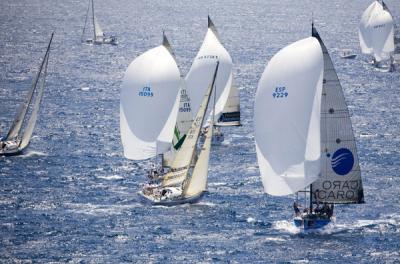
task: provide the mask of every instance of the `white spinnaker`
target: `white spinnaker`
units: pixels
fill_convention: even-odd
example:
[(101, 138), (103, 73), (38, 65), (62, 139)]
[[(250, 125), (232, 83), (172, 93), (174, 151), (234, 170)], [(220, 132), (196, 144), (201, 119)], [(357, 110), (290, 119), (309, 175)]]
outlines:
[(256, 148), (259, 167), (265, 192), (272, 195), (289, 195), (304, 188), (317, 179), (320, 173), (320, 119), (321, 97), (323, 74), (323, 59), (321, 47), (315, 38), (310, 37), (296, 42), (280, 50), (269, 62), (260, 80), (256, 94), (254, 115)]
[(367, 9), (363, 12), (359, 26), (359, 36), (360, 46), (363, 54), (372, 54), (373, 51), (372, 46), (371, 39), (371, 35), (369, 27), (369, 22), (372, 13), (375, 8), (379, 7), (380, 4), (376, 1), (375, 1), (369, 5)]
[(176, 122), (176, 117), (169, 117), (174, 110), (175, 112), (177, 99), (181, 82), (180, 72), (173, 56), (165, 46), (161, 45), (142, 54), (131, 63), (126, 71), (122, 85), (120, 107), (120, 124), (121, 136), (125, 157), (134, 160), (141, 160), (149, 158), (167, 151), (170, 145), (167, 148), (163, 142), (172, 142), (172, 133), (170, 133), (171, 138), (167, 139), (164, 128), (168, 124)]
[(217, 102), (216, 107), (219, 111), (216, 110), (216, 119), (220, 115), (228, 97), (229, 91), (225, 92), (225, 98), (221, 99), (225, 91), (226, 90), (221, 87), (230, 88), (226, 85), (232, 72), (232, 60), (229, 54), (219, 40), (212, 22), (209, 21), (209, 27), (201, 47), (185, 79), (186, 80), (187, 90), (189, 96), (191, 100), (192, 112), (194, 116), (198, 111), (202, 100), (209, 84), (212, 80), (215, 67), (215, 62), (219, 60), (219, 66), (218, 75), (216, 81)]
[(382, 5), (379, 4), (379, 7), (375, 8), (372, 13), (369, 23), (369, 28), (371, 31), (371, 43), (375, 60), (379, 62), (380, 61), (390, 59), (391, 53), (394, 52), (394, 26), (393, 19), (389, 12), (383, 9)]
[(213, 126), (210, 126), (209, 130), (207, 131), (206, 138), (191, 176), (188, 180), (183, 192), (183, 197), (192, 197), (200, 194), (206, 190), (208, 173), (208, 168), (210, 153), (211, 145), (213, 130)]

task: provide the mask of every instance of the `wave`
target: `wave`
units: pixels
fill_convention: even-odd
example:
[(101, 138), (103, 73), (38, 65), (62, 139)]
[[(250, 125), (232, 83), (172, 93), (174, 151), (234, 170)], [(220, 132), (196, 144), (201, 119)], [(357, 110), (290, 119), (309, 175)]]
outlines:
[(37, 151), (29, 151), (27, 152), (23, 152), (25, 153), (19, 156), (23, 158), (29, 157), (36, 156), (48, 156), (48, 154), (46, 153), (41, 152)]

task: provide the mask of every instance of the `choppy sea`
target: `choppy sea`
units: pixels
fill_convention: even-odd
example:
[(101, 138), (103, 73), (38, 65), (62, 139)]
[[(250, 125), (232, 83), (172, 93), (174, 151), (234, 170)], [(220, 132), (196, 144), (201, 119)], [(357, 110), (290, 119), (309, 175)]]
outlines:
[[(81, 37), (88, 1), (2, 0), (0, 4), (0, 134), (6, 133), (39, 65), (51, 33), (55, 31), (44, 98), (30, 147), (24, 155), (0, 158), (0, 263), (9, 263), (289, 263), (400, 263), (400, 158), (399, 154), (400, 144), (400, 70), (390, 73), (381, 72), (371, 67), (359, 52), (357, 28), (362, 12), (371, 2), (362, 0), (300, 1), (223, 0), (219, 1), (180, 1), (96, 0), (96, 15), (105, 32), (118, 35), (119, 46), (81, 44)], [(304, 233), (293, 227), (291, 222), (293, 197), (275, 197), (264, 195), (256, 159), (252, 118), (255, 91), (265, 65), (278, 50), (297, 40), (310, 36), (312, 17), (333, 59), (351, 114), (361, 165), (366, 204), (335, 207), (336, 221), (322, 232)], [(213, 148), (209, 170), (208, 192), (198, 204), (172, 207), (153, 207), (141, 203), (137, 192), (145, 181), (147, 162), (132, 162), (123, 157), (119, 131), (119, 98), (121, 81), (128, 64), (141, 53), (160, 44), (165, 31), (175, 51), (182, 74), (187, 73), (206, 33), (208, 13), (212, 17), (224, 45), (234, 60), (234, 79), (239, 87), (243, 127), (225, 129), (225, 144)], [(359, 55), (354, 61), (339, 58), (339, 51), (345, 48), (353, 49)], [(400, 25), (400, 1), (386, 0), (396, 19)]]

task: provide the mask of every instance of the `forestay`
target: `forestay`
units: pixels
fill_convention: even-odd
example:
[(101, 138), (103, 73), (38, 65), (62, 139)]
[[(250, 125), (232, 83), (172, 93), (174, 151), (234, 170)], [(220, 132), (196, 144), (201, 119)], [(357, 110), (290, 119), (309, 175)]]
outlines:
[(364, 201), (359, 162), (352, 126), (348, 109), (345, 100), (341, 85), (328, 52), (316, 29), (314, 27), (312, 34), (319, 41), (323, 51), (324, 67), (324, 73), (322, 93), (321, 112), (321, 177), (312, 184), (313, 196), (314, 202), (343, 203), (361, 203)]
[(219, 60), (219, 66), (218, 75), (216, 81), (217, 92), (216, 115), (218, 119), (224, 107), (229, 94), (230, 85), (227, 85), (232, 71), (232, 60), (229, 54), (220, 41), (215, 27), (210, 18), (208, 18), (208, 29), (200, 49), (185, 79), (187, 87), (187, 91), (191, 101), (192, 112), (194, 115), (198, 112), (202, 98), (203, 98), (208, 86), (212, 80), (215, 67), (215, 61)]
[(129, 66), (125, 74), (124, 79), (122, 84), (120, 106), (120, 126), (121, 136), (125, 157), (129, 159), (138, 160), (146, 159), (165, 152), (171, 147), (174, 126), (176, 122), (176, 118), (179, 104), (179, 91), (181, 84), (181, 79), (179, 70), (165, 35), (163, 44), (144, 53), (134, 60)]
[(320, 104), (322, 87), (323, 67), (323, 60), (321, 48), (317, 40), (311, 37), (296, 42), (282, 49), (271, 59), (261, 77), (256, 94), (254, 115), (256, 150), (262, 180), (265, 192), (272, 195), (286, 195), (294, 193), (307, 186), (318, 178), (320, 171)]

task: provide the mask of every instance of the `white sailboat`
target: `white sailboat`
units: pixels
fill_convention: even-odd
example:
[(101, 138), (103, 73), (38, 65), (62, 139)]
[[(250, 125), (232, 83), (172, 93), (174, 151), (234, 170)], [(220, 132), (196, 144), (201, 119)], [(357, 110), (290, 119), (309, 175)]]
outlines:
[[(202, 99), (208, 85), (212, 79), (216, 58), (219, 62), (219, 66), (218, 75), (216, 81), (216, 87), (223, 87), (223, 89), (217, 89), (217, 102), (215, 108), (215, 117), (218, 120), (222, 113), (228, 99), (231, 88), (232, 76), (232, 59), (227, 51), (221, 43), (216, 28), (209, 16), (208, 18), (208, 29), (205, 37), (199, 51), (196, 56), (186, 77), (187, 92), (191, 100), (192, 111), (193, 115), (197, 113)], [(221, 131), (214, 131), (214, 135), (219, 135), (218, 137), (214, 136), (213, 143), (220, 142), (223, 140), (223, 135)]]
[[(302, 215), (298, 210), (297, 203), (294, 204), (296, 212), (294, 220), (296, 226), (306, 229), (313, 229), (322, 227), (330, 223), (333, 212), (333, 203), (363, 203), (363, 191), (356, 147), (350, 119), (340, 83), (327, 50), (314, 26), (312, 36), (294, 43), (279, 51), (269, 62), (260, 80), (256, 94), (254, 119), (255, 125), (255, 136), (257, 155), (262, 180), (265, 192), (271, 195), (282, 196), (301, 192), (309, 186), (310, 205)], [(325, 204), (322, 209), (319, 204)]]
[(88, 21), (89, 15), (90, 12), (91, 14), (91, 20), (93, 28), (93, 38), (91, 39), (86, 39), (86, 43), (95, 44), (106, 44), (117, 45), (118, 43), (116, 36), (106, 36), (99, 24), (95, 15), (94, 8), (94, 0), (89, 0), (89, 2), (83, 30), (82, 35), (82, 42), (85, 35), (87, 26), (90, 22)]
[[(54, 33), (52, 33), (45, 55), (40, 65), (38, 72), (33, 80), (32, 86), (27, 95), (24, 101), (21, 105), (17, 114), (5, 138), (0, 138), (0, 155), (10, 156), (22, 153), (28, 146), (36, 123), (45, 85), (49, 55), (50, 53), (50, 49)], [(28, 118), (29, 113), (30, 113), (30, 117)]]
[[(217, 62), (211, 83), (204, 96), (198, 112), (188, 132), (187, 136), (182, 145), (176, 153), (168, 172), (162, 173), (159, 177), (160, 181), (146, 185), (140, 193), (145, 199), (155, 205), (173, 205), (185, 203), (192, 203), (197, 201), (202, 197), (207, 185), (208, 167), (213, 129), (213, 125), (207, 130), (204, 142), (197, 157), (198, 150), (196, 149), (199, 142), (201, 128), (205, 119), (207, 109), (209, 104), (210, 98), (216, 84), (216, 79), (218, 71), (218, 62)], [(214, 104), (215, 106), (216, 96), (214, 91)]]
[(373, 57), (373, 62), (375, 66), (386, 67), (384, 66), (392, 67), (393, 61), (393, 53), (395, 48), (394, 43), (394, 23), (391, 14), (383, 6), (379, 1), (374, 1), (363, 13), (359, 26), (359, 40), (362, 53), (374, 56)]

